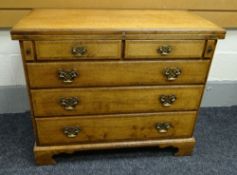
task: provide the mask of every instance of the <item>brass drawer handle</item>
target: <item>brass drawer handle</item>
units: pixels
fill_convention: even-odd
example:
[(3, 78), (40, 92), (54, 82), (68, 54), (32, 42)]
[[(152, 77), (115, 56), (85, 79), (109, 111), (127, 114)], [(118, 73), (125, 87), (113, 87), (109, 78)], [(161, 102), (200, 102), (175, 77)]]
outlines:
[(172, 126), (171, 124), (166, 122), (167, 123), (157, 123), (155, 127), (156, 127), (157, 131), (160, 133), (167, 133), (168, 131)]
[(163, 72), (163, 74), (166, 78), (168, 81), (173, 81), (177, 79), (180, 74), (181, 76), (181, 72), (182, 73), (180, 68), (165, 68)]
[(87, 53), (87, 49), (83, 46), (78, 46), (80, 47), (76, 46), (78, 47), (72, 47), (72, 54), (75, 56), (82, 56), (86, 54)]
[(79, 99), (76, 97), (68, 97), (66, 98), (62, 97), (61, 99), (60, 97), (60, 102), (61, 106), (63, 106), (65, 110), (70, 111), (74, 110), (77, 104), (78, 106), (79, 102)]
[(72, 83), (75, 78), (78, 77), (79, 73), (77, 71), (73, 70), (67, 70), (69, 71), (65, 70), (61, 70), (61, 68), (58, 72), (58, 78), (62, 80), (65, 84), (68, 84)]
[(160, 98), (160, 102), (164, 107), (168, 107), (172, 105), (176, 100), (178, 98), (174, 95), (161, 95)]
[(63, 133), (69, 138), (73, 138), (76, 137), (79, 133), (81, 131), (79, 127), (66, 127), (63, 129)]
[(157, 51), (161, 56), (165, 56), (169, 55), (172, 51), (172, 47), (168, 45), (162, 45), (164, 46), (160, 46), (157, 50)]

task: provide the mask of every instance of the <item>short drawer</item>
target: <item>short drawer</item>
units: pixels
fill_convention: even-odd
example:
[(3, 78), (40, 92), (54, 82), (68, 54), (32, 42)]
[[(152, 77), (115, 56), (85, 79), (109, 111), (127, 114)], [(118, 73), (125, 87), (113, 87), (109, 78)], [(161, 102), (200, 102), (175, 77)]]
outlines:
[(36, 53), (38, 61), (39, 60), (68, 60), (73, 59), (71, 60), (90, 59), (119, 59), (121, 56), (121, 41), (119, 40), (61, 40), (59, 41), (35, 41)]
[(203, 90), (203, 85), (198, 85), (196, 86), (155, 86), (145, 87), (141, 86), (137, 87), (124, 87), (102, 88), (77, 88), (37, 90), (31, 90), (34, 115), (38, 117), (43, 116), (84, 115), (82, 114), (109, 114), (122, 113), (145, 112), (174, 111), (172, 110), (196, 110), (198, 109)]
[(162, 58), (166, 59), (173, 58), (198, 58), (202, 57), (204, 50), (205, 45), (205, 41), (203, 40), (128, 40), (126, 41), (125, 52), (125, 58), (130, 59), (141, 59), (154, 58), (152, 59)]
[(133, 61), (105, 62), (99, 62), (95, 61), (91, 62), (68, 62), (46, 63), (28, 63), (27, 66), (29, 81), (30, 88), (63, 87), (83, 87), (104, 86), (149, 85), (157, 85), (188, 84), (201, 84), (205, 83), (210, 61), (208, 60), (199, 60), (197, 61)]
[(126, 140), (136, 140), (157, 139), (174, 138), (191, 137), (193, 130), (196, 117), (196, 112), (178, 112), (176, 113), (158, 113), (138, 114), (116, 115), (71, 117), (60, 118), (56, 117), (52, 118), (37, 118), (36, 120), (39, 145), (50, 145), (71, 144), (84, 143), (113, 141)]

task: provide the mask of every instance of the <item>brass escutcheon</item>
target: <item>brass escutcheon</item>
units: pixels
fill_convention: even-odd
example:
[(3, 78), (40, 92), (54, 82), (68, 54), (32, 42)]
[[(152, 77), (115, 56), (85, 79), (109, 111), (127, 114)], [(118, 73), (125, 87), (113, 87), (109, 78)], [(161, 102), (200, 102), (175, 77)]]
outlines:
[(60, 97), (60, 102), (61, 106), (63, 106), (65, 110), (70, 111), (74, 110), (77, 104), (78, 106), (79, 102), (79, 99), (76, 97), (66, 97), (68, 98), (63, 97), (61, 99)]
[(63, 130), (63, 132), (67, 137), (72, 138), (76, 137), (80, 131), (80, 128), (78, 127), (65, 127)]
[(158, 54), (159, 52), (161, 56), (165, 56), (169, 55), (172, 51), (172, 47), (168, 45), (162, 45), (164, 46), (160, 46), (157, 50)]
[(86, 54), (87, 53), (87, 49), (83, 46), (75, 46), (77, 47), (72, 47), (72, 54), (75, 56), (82, 56)]
[(176, 100), (178, 98), (174, 95), (161, 95), (160, 98), (160, 102), (164, 107), (168, 107), (172, 105), (172, 102), (173, 104)]
[(166, 78), (168, 81), (173, 81), (177, 79), (180, 74), (181, 76), (182, 71), (181, 73), (181, 69), (176, 67), (177, 68), (165, 68), (163, 72), (163, 74)]
[(62, 80), (64, 82), (62, 83), (68, 84), (72, 83), (75, 78), (78, 77), (79, 73), (77, 71), (73, 70), (64, 70), (60, 69), (59, 71), (58, 69), (58, 78)]
[(172, 126), (170, 123), (164, 122), (166, 123), (157, 123), (155, 127), (156, 127), (156, 128), (159, 133), (167, 133), (168, 131)]

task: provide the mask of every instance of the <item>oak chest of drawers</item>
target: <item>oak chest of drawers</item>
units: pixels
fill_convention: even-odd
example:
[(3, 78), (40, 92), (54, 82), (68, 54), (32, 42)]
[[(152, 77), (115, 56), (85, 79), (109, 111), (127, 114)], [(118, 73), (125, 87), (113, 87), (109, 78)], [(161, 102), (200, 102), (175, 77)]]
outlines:
[(69, 153), (82, 150), (130, 147), (155, 146), (162, 148), (167, 147), (177, 148), (176, 155), (191, 155), (195, 141), (193, 134), (194, 128), (209, 69), (217, 40), (224, 38), (225, 31), (207, 20), (189, 13), (180, 11), (124, 10), (67, 10), (43, 9), (34, 11), (22, 19), (11, 31), (12, 38), (20, 41), (31, 105), (36, 142), (34, 149), (37, 164), (50, 164), (55, 162), (52, 156), (61, 153)]

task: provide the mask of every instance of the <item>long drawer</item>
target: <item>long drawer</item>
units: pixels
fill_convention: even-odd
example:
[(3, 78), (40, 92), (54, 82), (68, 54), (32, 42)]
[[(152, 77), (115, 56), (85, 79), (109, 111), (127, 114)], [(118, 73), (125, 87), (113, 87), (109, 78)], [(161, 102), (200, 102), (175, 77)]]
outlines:
[(201, 58), (204, 51), (205, 45), (205, 40), (128, 40), (126, 41), (125, 52), (125, 58), (130, 59), (140, 59), (138, 58), (146, 59), (150, 58), (155, 59), (162, 58), (166, 59), (173, 58)]
[(86, 59), (119, 59), (121, 56), (121, 41), (119, 40), (63, 40), (61, 41), (35, 41), (36, 53), (38, 61), (39, 60), (75, 60)]
[(64, 117), (58, 118), (59, 117), (47, 118), (36, 118), (38, 138), (40, 145), (53, 145), (78, 143), (89, 142), (89, 143), (94, 142), (119, 141), (120, 140), (137, 140), (170, 138), (185, 137), (190, 137), (192, 134), (196, 117), (196, 112), (192, 111), (192, 112), (161, 113), (132, 114), (127, 114), (99, 116), (68, 117)]
[(205, 83), (210, 61), (206, 60), (198, 61), (130, 61), (108, 62), (70, 62), (42, 63), (27, 63), (27, 67), (30, 87), (33, 88), (60, 87), (78, 87), (109, 86), (132, 85), (143, 85), (188, 84), (201, 84)]
[(203, 85), (198, 85), (196, 86), (155, 86), (145, 87), (141, 86), (137, 87), (125, 87), (103, 88), (77, 88), (37, 90), (31, 90), (34, 115), (37, 116), (51, 116), (72, 115), (95, 114), (107, 114), (122, 113), (145, 112), (174, 111), (172, 110), (196, 110), (198, 109), (203, 90)]

